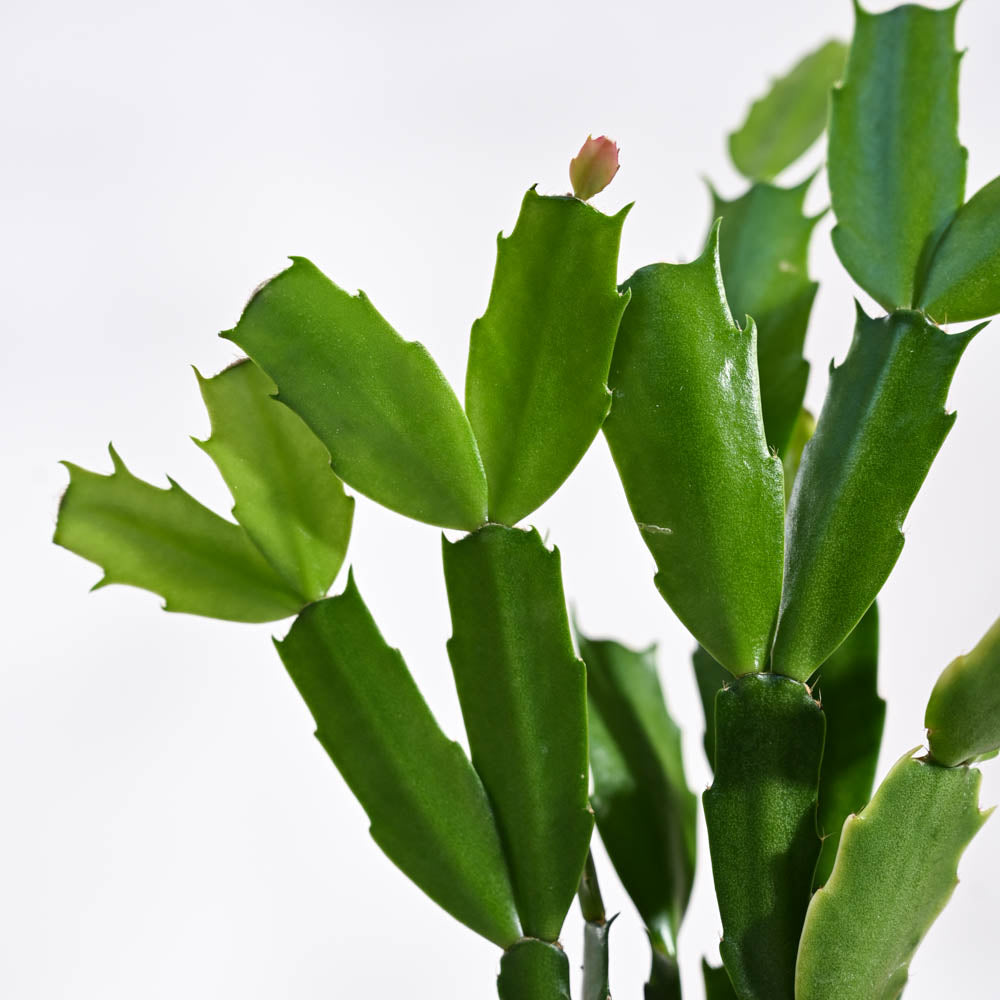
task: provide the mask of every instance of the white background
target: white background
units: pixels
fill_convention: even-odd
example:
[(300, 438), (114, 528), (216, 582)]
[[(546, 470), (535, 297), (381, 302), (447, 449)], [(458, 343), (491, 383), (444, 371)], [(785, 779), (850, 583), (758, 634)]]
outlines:
[[(621, 174), (596, 203), (607, 211), (637, 200), (624, 232), (621, 277), (651, 260), (694, 257), (710, 220), (704, 175), (730, 197), (743, 189), (724, 156), (724, 137), (769, 78), (827, 36), (851, 33), (849, 0), (574, 3), (342, 2), (10, 2), (0, 34), (2, 260), (3, 688), (0, 712), (0, 994), (12, 1000), (176, 998), (491, 998), (499, 953), (436, 909), (388, 863), (369, 839), (363, 815), (311, 734), (311, 720), (269, 644), (287, 625), (249, 627), (161, 613), (155, 596), (121, 587), (87, 595), (99, 570), (49, 543), (67, 458), (106, 472), (111, 438), (136, 473), (161, 484), (166, 471), (220, 512), (231, 503), (207, 458), (186, 439), (208, 431), (190, 364), (210, 373), (234, 359), (234, 347), (214, 335), (234, 323), (250, 290), (294, 253), (308, 256), (348, 289), (361, 285), (405, 337), (424, 341), (455, 385), (461, 386), (469, 325), (486, 305), (498, 231), (512, 227), (524, 188), (565, 192), (567, 163), (588, 132), (612, 134), (623, 146)], [(961, 415), (908, 519), (908, 544), (883, 595), (882, 688), (890, 703), (880, 775), (922, 736), (923, 703), (940, 668), (980, 636), (1000, 609), (997, 444), (1000, 331), (989, 328), (971, 345), (950, 396)], [(652, 588), (652, 564), (636, 532), (600, 439), (563, 490), (531, 519), (561, 548), (568, 594), (586, 629), (638, 644), (658, 640), (667, 695), (684, 726), (692, 787), (707, 783), (688, 637)], [(443, 643), (449, 634), (436, 529), (408, 522), (360, 498), (350, 555), (362, 589), (389, 640), (401, 648), (447, 733), (462, 733)], [(994, 818), (966, 853), (957, 894), (914, 962), (907, 999), (994, 995), (1000, 964), (994, 928), (1000, 904), (1000, 823)], [(1000, 6), (971, 0), (961, 12), (963, 139), (970, 147), (970, 192), (1000, 171), (996, 108)], [(807, 401), (818, 410), (831, 357), (842, 358), (850, 339), (854, 290), (833, 256), (825, 223), (814, 241), (812, 268), (823, 280), (807, 350), (814, 364)], [(608, 908), (624, 912), (613, 934), (613, 985), (620, 1000), (641, 996), (648, 951), (630, 904), (605, 866)], [(720, 929), (705, 851), (681, 945), (687, 997), (701, 996), (699, 955), (716, 956)], [(575, 966), (579, 962), (580, 923), (574, 909), (563, 935)], [(1000, 799), (1000, 762), (985, 767), (984, 802)], [(823, 178), (814, 186), (814, 208), (826, 204)]]

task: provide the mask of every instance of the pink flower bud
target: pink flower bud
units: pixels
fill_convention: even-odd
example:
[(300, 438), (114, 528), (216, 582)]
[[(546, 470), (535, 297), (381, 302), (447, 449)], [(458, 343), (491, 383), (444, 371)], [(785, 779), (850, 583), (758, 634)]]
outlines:
[(596, 139), (589, 136), (577, 155), (570, 163), (569, 174), (575, 196), (582, 200), (587, 200), (603, 190), (613, 179), (619, 168), (619, 151), (616, 143), (605, 136), (601, 136)]

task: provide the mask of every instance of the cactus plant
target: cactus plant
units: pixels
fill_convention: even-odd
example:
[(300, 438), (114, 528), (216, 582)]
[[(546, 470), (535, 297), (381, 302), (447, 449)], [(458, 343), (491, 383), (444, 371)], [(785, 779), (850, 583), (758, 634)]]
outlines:
[[(570, 165), (571, 195), (526, 193), (510, 236), (500, 236), (490, 300), (471, 331), (463, 405), (423, 345), (401, 338), (363, 292), (351, 296), (303, 257), (257, 289), (227, 337), (247, 356), (211, 379), (196, 373), (212, 427), (204, 448), (233, 496), (232, 521), (208, 510), (173, 481), (163, 490), (135, 477), (112, 447), (109, 476), (70, 465), (54, 541), (102, 567), (100, 584), (124, 583), (160, 594), (166, 610), (240, 622), (295, 621), (274, 644), (315, 722), (317, 739), (367, 813), (376, 845), (436, 904), (501, 950), (496, 988), (501, 1000), (569, 1000), (572, 986), (563, 923), (576, 896), (584, 919), (582, 1000), (608, 1000), (614, 937), (591, 847), (594, 828), (646, 928), (652, 953), (645, 1000), (680, 998), (677, 939), (694, 883), (698, 802), (685, 775), (679, 732), (660, 685), (655, 652), (587, 636), (569, 620), (559, 553), (523, 522), (558, 490), (603, 431), (638, 531), (656, 564), (655, 587), (697, 643), (692, 662), (705, 711), (705, 750), (715, 778), (702, 800), (722, 929), (722, 967), (702, 966), (709, 1000), (893, 1000), (903, 991), (914, 950), (953, 892), (960, 855), (982, 825), (977, 764), (1000, 751), (1000, 625), (942, 673), (926, 707), (927, 751), (908, 750), (874, 788), (886, 707), (878, 692), (878, 594), (903, 549), (902, 523), (956, 417), (945, 409), (949, 385), (967, 347), (1000, 305), (1000, 179), (965, 201), (965, 151), (958, 140), (956, 13), (909, 5), (878, 15), (858, 7), (852, 44), (828, 41), (775, 82), (730, 137), (731, 158), (750, 186), (733, 200), (712, 191), (713, 217), (700, 257), (688, 263), (649, 263), (618, 284), (618, 251), (630, 205), (608, 216), (588, 203), (618, 172), (618, 149), (607, 137), (589, 138)], [(441, 554), (453, 632), (447, 647), (469, 752), (443, 733), (401, 655), (383, 639), (352, 572), (340, 593), (327, 596), (346, 558), (355, 501), (346, 488), (403, 515), (447, 530)], [(826, 132), (834, 247), (847, 273), (885, 312), (858, 306), (853, 338), (816, 418), (802, 407), (809, 371), (803, 348), (817, 284), (808, 273), (808, 248), (819, 217), (804, 214), (816, 177), (786, 188), (773, 182)]]

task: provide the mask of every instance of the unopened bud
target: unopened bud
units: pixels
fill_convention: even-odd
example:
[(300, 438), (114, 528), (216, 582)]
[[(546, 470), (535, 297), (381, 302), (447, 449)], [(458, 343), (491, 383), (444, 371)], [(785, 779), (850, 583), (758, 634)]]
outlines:
[(605, 136), (596, 138), (588, 137), (576, 157), (571, 160), (569, 170), (570, 178), (575, 196), (582, 200), (587, 200), (606, 188), (619, 169), (619, 151), (616, 143)]

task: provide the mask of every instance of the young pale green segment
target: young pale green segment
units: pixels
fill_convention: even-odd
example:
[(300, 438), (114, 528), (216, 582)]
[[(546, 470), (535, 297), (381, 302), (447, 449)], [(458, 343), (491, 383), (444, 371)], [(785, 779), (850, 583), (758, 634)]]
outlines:
[(844, 363), (831, 370), (830, 386), (813, 436), (805, 449), (787, 514), (784, 589), (772, 656), (773, 670), (804, 681), (838, 647), (869, 608), (901, 552), (903, 520), (955, 418), (944, 410), (949, 385), (962, 354), (977, 330), (948, 335), (916, 312), (901, 311), (879, 319), (870, 319), (859, 307), (853, 341)]
[(563, 592), (558, 551), (546, 549), (538, 533), (491, 524), (454, 543), (443, 540), (444, 569), (453, 630), (448, 649), (474, 765), (492, 802), (510, 870), (524, 935), (555, 942), (583, 871), (594, 821), (588, 802), (586, 671), (573, 649)]
[(958, 210), (934, 251), (919, 297), (919, 306), (938, 322), (945, 323), (982, 319), (1000, 312), (1000, 177), (985, 186)]
[(880, 14), (871, 14), (855, 4), (856, 24), (843, 86), (834, 90), (829, 130), (828, 174), (836, 223), (832, 236), (836, 251), (851, 276), (888, 311), (914, 306), (919, 276), (939, 236), (963, 201), (966, 172), (966, 152), (957, 139), (959, 54), (954, 47), (954, 28), (958, 5), (940, 11), (908, 4)]
[(633, 515), (658, 568), (655, 584), (683, 623), (720, 663), (737, 675), (765, 668), (781, 591), (784, 493), (781, 462), (768, 450), (761, 414), (753, 322), (742, 329), (734, 323), (727, 305), (719, 267), (718, 228), (700, 258), (687, 265), (656, 264), (640, 269), (626, 283), (633, 294), (619, 330), (609, 381), (615, 397), (604, 430)]
[(753, 103), (742, 126), (729, 136), (729, 150), (733, 163), (742, 174), (751, 180), (770, 180), (800, 157), (822, 135), (827, 123), (830, 89), (843, 73), (848, 48), (843, 42), (831, 40), (801, 59), (786, 75), (775, 80), (766, 94)]
[(921, 940), (947, 902), (957, 884), (956, 869), (964, 849), (987, 818), (978, 808), (979, 771), (965, 767), (950, 769), (907, 755), (895, 765), (865, 809), (846, 822), (833, 872), (827, 882), (812, 898), (801, 937), (796, 974), (796, 1000), (896, 1000), (907, 982), (909, 963)]
[(351, 576), (343, 594), (309, 605), (297, 619), (287, 637), (276, 644), (280, 657), (317, 723), (316, 735), (370, 818), (372, 837), (388, 857), (435, 902), (465, 925), (502, 947), (511, 946), (520, 936), (511, 884), (489, 801), (480, 780), (459, 744), (445, 738), (398, 651), (386, 645)]
[(822, 710), (803, 683), (773, 673), (742, 676), (718, 693), (716, 701), (717, 744), (714, 781), (703, 797), (715, 885), (724, 934), (719, 950), (740, 1000), (793, 1000), (796, 950), (809, 899), (820, 843), (816, 827), (816, 806), (825, 727)]
[(676, 939), (691, 892), (695, 870), (697, 801), (687, 784), (683, 764), (680, 731), (669, 713), (657, 675), (654, 648), (638, 652), (611, 640), (590, 640), (578, 633), (578, 646), (587, 668), (590, 735), (590, 756), (594, 790), (591, 800), (601, 838), (621, 881), (645, 923), (652, 947), (676, 964)]
[(271, 621), (294, 615), (309, 599), (282, 577), (264, 557), (243, 528), (215, 514), (190, 496), (172, 479), (168, 489), (160, 489), (133, 476), (111, 446), (114, 473), (104, 476), (65, 462), (71, 481), (60, 505), (54, 542), (101, 566), (105, 574), (94, 589), (118, 582), (149, 590), (163, 597), (165, 610), (243, 622)]
[(1000, 619), (997, 620), (972, 651), (955, 659), (938, 678), (928, 703), (925, 716), (930, 752), (934, 760), (945, 766), (954, 766), (1000, 749)]
[(724, 966), (716, 967), (711, 966), (704, 958), (702, 964), (703, 979), (705, 988), (706, 1000), (738, 1000), (737, 996)]
[(884, 725), (886, 705), (878, 693), (878, 645), (879, 629), (877, 604), (873, 603), (854, 630), (824, 663), (810, 682), (821, 704), (827, 723), (819, 790), (818, 828), (824, 839), (813, 885), (824, 885), (832, 869), (844, 821), (851, 814), (860, 812), (871, 797)]
[(488, 482), (490, 520), (512, 525), (536, 509), (556, 491), (582, 457), (599, 430), (610, 405), (607, 378), (617, 330), (629, 296), (617, 291), (617, 263), (622, 226), (630, 206), (609, 217), (577, 198), (540, 196), (532, 189), (526, 193), (515, 228), (509, 237), (499, 236), (495, 275), (486, 312), (472, 327), (466, 382), (466, 408), (480, 448)]
[(502, 955), (497, 985), (499, 1000), (571, 1000), (568, 960), (564, 951), (558, 945), (531, 938), (525, 938), (512, 946)]
[(314, 601), (324, 596), (343, 563), (350, 535), (354, 503), (331, 468), (328, 451), (296, 414), (273, 399), (274, 383), (254, 364), (248, 360), (237, 363), (209, 380), (197, 373), (200, 389), (211, 420), (211, 438), (197, 442), (213, 460), (235, 500), (233, 515), (267, 559), (297, 592)]
[(811, 412), (803, 408), (797, 418), (790, 438), (782, 457), (785, 490), (786, 508), (790, 500), (794, 485), (800, 466), (805, 446), (811, 438), (815, 431), (816, 421)]
[(584, 957), (582, 983), (582, 1000), (607, 1000), (610, 995), (609, 978), (609, 937), (614, 917), (610, 921), (598, 922), (586, 922), (584, 926)]
[(487, 495), (485, 476), (471, 427), (451, 388), (424, 346), (403, 340), (360, 291), (355, 297), (340, 289), (307, 260), (294, 257), (292, 266), (261, 287), (248, 303), (236, 328), (221, 335), (237, 344), (278, 384), (278, 399), (299, 415), (328, 449), (335, 472), (353, 489), (408, 517), (445, 527), (473, 530), (486, 521)]
[(758, 182), (736, 200), (726, 201), (713, 191), (713, 218), (722, 218), (719, 254), (727, 300), (734, 316), (753, 316), (757, 333), (757, 359), (763, 420), (768, 445), (783, 456), (802, 405), (810, 368), (803, 355), (806, 332), (818, 284), (808, 277), (808, 246), (818, 217), (808, 218), (803, 213), (804, 200), (813, 177), (793, 188), (782, 188)]

